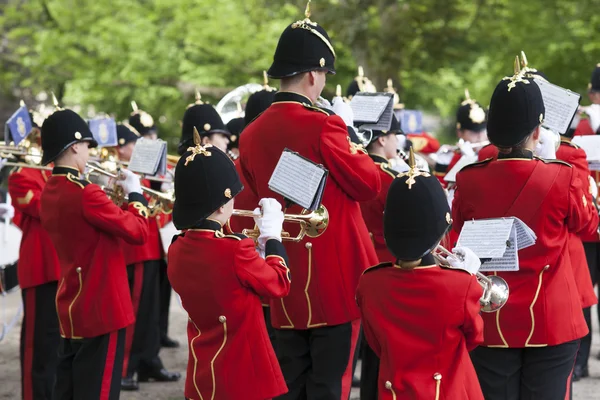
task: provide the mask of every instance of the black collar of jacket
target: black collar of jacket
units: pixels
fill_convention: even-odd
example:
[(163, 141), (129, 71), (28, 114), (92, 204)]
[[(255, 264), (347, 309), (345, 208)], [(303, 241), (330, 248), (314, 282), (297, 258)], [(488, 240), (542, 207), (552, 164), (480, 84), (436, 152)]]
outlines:
[(71, 174), (78, 178), (79, 178), (80, 173), (78, 169), (72, 167), (64, 166), (55, 166), (52, 171), (53, 176), (54, 175), (64, 175)]
[(205, 219), (200, 222), (189, 229), (199, 229), (215, 231), (222, 231), (222, 227), (220, 223), (217, 221), (210, 219)]
[(296, 102), (304, 105), (312, 106), (313, 104), (311, 100), (307, 97), (301, 94), (293, 92), (280, 92), (282, 91), (276, 93), (274, 97), (273, 104), (283, 102)]
[(374, 162), (379, 163), (388, 163), (388, 161), (386, 158), (376, 154), (370, 153), (369, 154), (369, 155)]
[(498, 157), (498, 159), (533, 159), (533, 153), (531, 150), (527, 149), (517, 148), (513, 148), (511, 152), (509, 153), (505, 153), (499, 152)]

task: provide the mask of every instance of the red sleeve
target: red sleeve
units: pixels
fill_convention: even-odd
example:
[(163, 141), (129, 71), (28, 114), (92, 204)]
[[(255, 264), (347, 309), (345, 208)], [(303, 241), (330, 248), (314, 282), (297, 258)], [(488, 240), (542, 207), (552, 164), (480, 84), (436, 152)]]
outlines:
[[(282, 255), (276, 254), (267, 255), (264, 261), (258, 254), (251, 239), (242, 239), (239, 243), (237, 247), (234, 259), (234, 267), (239, 280), (243, 285), (252, 289), (260, 296), (271, 298), (279, 298), (284, 297), (289, 293), (291, 280), (284, 250)], [(275, 241), (283, 248), (280, 242), (273, 240), (269, 240), (267, 246), (271, 242)]]
[(367, 154), (351, 142), (345, 125), (339, 116), (331, 116), (326, 119), (321, 133), (320, 150), (325, 167), (329, 170), (330, 176), (342, 189), (348, 196), (356, 201), (367, 201), (375, 198), (381, 189), (381, 181), (378, 168)]
[(110, 200), (98, 185), (90, 184), (84, 188), (83, 197), (83, 214), (85, 219), (91, 224), (99, 229), (117, 237), (121, 238), (126, 242), (133, 245), (140, 245), (146, 242), (149, 232), (148, 215), (145, 198), (141, 194), (131, 193), (127, 211), (121, 209)]
[(577, 127), (574, 134), (575, 136), (584, 135), (594, 135), (596, 134), (593, 130), (588, 119), (582, 119), (577, 126)]
[(569, 191), (569, 206), (567, 218), (567, 225), (570, 232), (578, 233), (583, 231), (587, 227), (594, 221), (596, 222), (596, 227), (597, 229), (598, 217), (597, 212), (588, 199), (589, 197), (589, 191), (588, 178), (585, 176), (585, 186), (575, 168), (572, 167)]
[(39, 219), (40, 217), (40, 199), (42, 190), (36, 182), (24, 174), (19, 172), (13, 172), (8, 179), (8, 187), (9, 193), (12, 199), (12, 205), (19, 211), (29, 216)]
[(588, 223), (579, 233), (581, 235), (588, 236), (593, 235), (597, 232), (599, 223), (598, 212), (595, 205), (595, 200), (592, 196), (589, 187), (590, 183), (589, 179), (590, 173), (586, 154), (584, 150), (579, 148), (574, 150), (574, 156), (569, 160), (576, 172), (579, 180), (582, 185), (582, 191), (586, 198), (586, 202), (582, 202), (587, 206), (589, 212), (591, 213), (591, 217)]
[(472, 276), (467, 291), (465, 298), (464, 314), (464, 322), (462, 328), (466, 342), (467, 349), (469, 352), (483, 342), (483, 321), (480, 315), (480, 310), (481, 306), (479, 301), (484, 291), (474, 275)]

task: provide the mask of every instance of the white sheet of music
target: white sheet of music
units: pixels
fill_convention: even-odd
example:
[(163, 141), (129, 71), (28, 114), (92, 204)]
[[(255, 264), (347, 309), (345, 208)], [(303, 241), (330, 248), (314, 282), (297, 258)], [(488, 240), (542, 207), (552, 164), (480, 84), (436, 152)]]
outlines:
[(548, 128), (562, 134), (566, 133), (574, 116), (578, 109), (581, 96), (575, 93), (561, 87), (539, 79), (534, 79), (541, 91), (546, 111), (544, 117), (544, 121), (543, 125)]
[(498, 258), (504, 255), (507, 245), (507, 241), (513, 229), (513, 219), (488, 219), (469, 221), (465, 221), (458, 240), (458, 246), (463, 247), (467, 247), (473, 251), (479, 258)]
[(137, 173), (152, 176), (162, 172), (158, 170), (167, 165), (163, 161), (166, 157), (166, 142), (159, 140), (153, 140), (141, 138), (136, 142), (128, 168), (130, 170)]
[[(354, 95), (350, 103), (354, 116), (354, 121), (363, 124), (377, 124), (388, 106), (392, 101), (392, 109), (393, 107), (393, 95), (391, 96), (387, 93), (364, 93), (360, 92)], [(390, 116), (390, 122), (391, 120), (391, 114)]]
[(600, 161), (600, 135), (587, 135), (583, 136), (575, 136), (571, 142), (581, 147), (586, 153), (587, 159), (589, 163), (596, 162), (593, 164), (598, 164)]
[(464, 154), (448, 173), (444, 177), (445, 182), (456, 182), (456, 176), (461, 169), (470, 164), (477, 162), (478, 156), (476, 155), (468, 156)]
[(522, 250), (535, 244), (537, 237), (534, 231), (522, 221), (516, 217), (511, 217), (514, 221), (514, 227), (516, 231), (517, 239), (517, 246), (518, 250)]
[(282, 154), (278, 163), (269, 181), (268, 185), (270, 189), (306, 209), (310, 209), (319, 189), (320, 184), (325, 175), (326, 171), (323, 167), (317, 165), (293, 152), (286, 150)]
[(507, 242), (506, 242), (504, 254), (500, 257), (484, 261), (481, 266), (479, 271), (483, 272), (504, 271), (519, 271), (518, 253), (517, 249), (518, 241), (515, 228), (513, 227)]

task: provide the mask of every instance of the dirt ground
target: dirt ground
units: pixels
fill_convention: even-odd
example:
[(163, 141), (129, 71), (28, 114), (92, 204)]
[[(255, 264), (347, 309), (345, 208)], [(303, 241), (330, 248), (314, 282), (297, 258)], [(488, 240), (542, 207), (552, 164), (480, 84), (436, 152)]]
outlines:
[[(176, 383), (150, 383), (142, 384), (140, 391), (132, 393), (122, 392), (121, 399), (126, 400), (182, 400), (188, 354), (187, 350), (186, 331), (187, 315), (177, 302), (177, 297), (173, 296), (170, 317), (170, 336), (178, 340), (183, 346), (178, 349), (161, 349), (161, 357), (167, 369), (181, 372), (183, 376), (182, 380)], [(18, 347), (19, 341), (20, 324), (17, 324), (13, 330), (0, 342), (0, 400), (20, 399), (20, 380)], [(600, 399), (600, 362), (595, 357), (600, 351), (600, 338), (598, 334), (598, 324), (594, 326), (594, 343), (589, 365), (591, 377), (575, 383), (573, 400), (585, 400)], [(3, 308), (6, 307), (6, 315), (9, 320), (15, 314), (20, 306), (20, 293), (16, 292), (4, 297), (0, 297), (0, 324), (3, 317)], [(358, 392), (355, 388), (352, 393), (351, 400), (359, 400)], [(594, 323), (598, 322), (595, 318)]]

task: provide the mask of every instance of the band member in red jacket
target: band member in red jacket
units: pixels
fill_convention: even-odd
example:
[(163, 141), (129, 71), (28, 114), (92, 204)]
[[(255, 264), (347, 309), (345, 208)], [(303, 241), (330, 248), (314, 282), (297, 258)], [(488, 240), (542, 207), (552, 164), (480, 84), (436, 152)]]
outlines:
[[(408, 172), (400, 174), (392, 183), (389, 189), (384, 216), (384, 239), (395, 260), (382, 263), (367, 270), (361, 278), (357, 292), (357, 301), (361, 311), (363, 329), (369, 345), (380, 358), (378, 386), (379, 399), (483, 399), (475, 371), (467, 353), (483, 341), (483, 323), (479, 314), (482, 289), (474, 275), (462, 270), (454, 270), (436, 265), (432, 252), (451, 226), (450, 210), (444, 191), (436, 177), (416, 169), (413, 165)], [(479, 261), (471, 251), (471, 259), (479, 266)]]
[(183, 306), (189, 315), (187, 331), (189, 350), (185, 395), (187, 399), (232, 399), (265, 400), (286, 393), (286, 385), (265, 328), (260, 296), (277, 299), (287, 296), (290, 288), (290, 277), (286, 252), (281, 242), (283, 215), (280, 204), (275, 199), (261, 199), (262, 210), (255, 208), (255, 221), (261, 232), (257, 240), (260, 251), (265, 253), (264, 260), (258, 253), (252, 240), (240, 234), (225, 235), (223, 228), (233, 211), (235, 197), (243, 188), (232, 161), (214, 145), (201, 146), (199, 136), (196, 144), (184, 153), (177, 164), (175, 178), (176, 199), (173, 212), (174, 225), (184, 233), (175, 237), (169, 251), (168, 275), (174, 289), (181, 297)]
[(40, 399), (52, 399), (58, 358), (56, 350), (60, 342), (60, 335), (54, 302), (56, 295), (60, 273), (59, 260), (49, 235), (43, 228), (40, 219), (40, 202), (42, 191), (51, 173), (47, 171), (25, 167), (17, 169), (10, 174), (8, 180), (8, 190), (15, 208), (21, 214), (20, 227), (23, 233), (20, 246), (17, 273), (23, 299), (24, 311), (20, 345), (22, 394), (23, 400)]
[(592, 73), (588, 87), (588, 93), (589, 99), (592, 105), (580, 108), (580, 111), (588, 117), (587, 119), (582, 119), (579, 124), (574, 135), (594, 135), (600, 133), (600, 64), (599, 62)]
[(452, 210), (455, 230), (459, 233), (466, 220), (517, 216), (537, 234), (536, 244), (519, 252), (519, 271), (493, 273), (505, 279), (511, 290), (510, 297), (504, 308), (494, 314), (484, 314), (484, 343), (471, 354), (486, 399), (527, 398), (564, 399), (569, 389), (569, 381), (580, 339), (588, 333), (583, 315), (579, 296), (567, 247), (570, 232), (578, 232), (585, 228), (593, 217), (578, 173), (572, 166), (562, 161), (537, 158), (532, 155), (540, 137), (540, 126), (544, 119), (545, 109), (539, 86), (517, 69), (514, 76), (501, 80), (491, 97), (488, 124), (488, 138), (500, 151), (497, 161), (490, 159), (465, 167), (458, 175)]
[(42, 193), (40, 214), (42, 226), (48, 233), (57, 252), (61, 269), (60, 279), (56, 301), (61, 338), (55, 399), (119, 399), (120, 379), (123, 361), (125, 327), (133, 323), (134, 317), (128, 285), (124, 259), (119, 246), (119, 238), (134, 244), (144, 244), (148, 234), (146, 199), (142, 196), (139, 180), (131, 171), (124, 172), (124, 179), (118, 181), (129, 200), (128, 211), (123, 210), (113, 203), (99, 186), (78, 177), (85, 170), (89, 148), (97, 145), (86, 122), (72, 110), (60, 109), (47, 118), (42, 127), (43, 164), (56, 163), (53, 172)]
[[(162, 382), (172, 382), (180, 379), (180, 374), (166, 370), (159, 355), (161, 344), (161, 335), (159, 323), (160, 315), (160, 270), (164, 257), (156, 213), (150, 212), (148, 218), (148, 239), (143, 245), (133, 245), (121, 240), (122, 248), (126, 264), (132, 301), (135, 317), (135, 323), (126, 328), (125, 352), (121, 384), (121, 389), (131, 391), (139, 389), (139, 382), (157, 381)], [(118, 124), (117, 129), (119, 161), (129, 162), (131, 158), (135, 144), (140, 137), (136, 129), (128, 124)], [(150, 187), (151, 181), (144, 180), (144, 185)]]
[[(334, 73), (335, 52), (326, 32), (321, 25), (310, 20), (307, 12), (307, 18), (290, 24), (281, 35), (274, 57), (274, 61), (268, 72), (272, 78), (281, 79), (280, 91), (276, 94), (272, 105), (245, 129), (240, 142), (240, 157), (242, 169), (250, 190), (259, 198), (273, 197), (283, 202), (283, 198), (269, 189), (268, 182), (283, 151), (287, 148), (327, 168), (329, 172), (322, 203), (329, 210), (329, 226), (319, 238), (304, 238), (301, 242), (286, 244), (294, 279), (289, 296), (284, 299), (271, 301), (272, 324), (276, 329), (277, 355), (290, 392), (280, 399), (347, 399), (350, 393), (353, 361), (359, 330), (359, 312), (354, 298), (359, 277), (368, 266), (376, 264), (377, 257), (361, 214), (359, 202), (374, 199), (381, 187), (378, 168), (361, 148), (350, 140), (347, 126), (352, 123), (352, 110), (339, 96), (334, 101), (333, 107), (344, 112), (347, 122), (340, 117), (313, 105), (325, 86), (327, 73)], [(285, 230), (295, 237), (298, 231), (298, 225), (286, 224)], [(292, 206), (289, 212), (296, 213), (303, 211), (297, 206)]]

